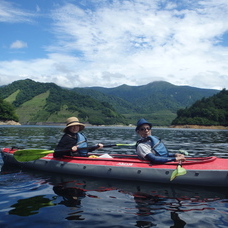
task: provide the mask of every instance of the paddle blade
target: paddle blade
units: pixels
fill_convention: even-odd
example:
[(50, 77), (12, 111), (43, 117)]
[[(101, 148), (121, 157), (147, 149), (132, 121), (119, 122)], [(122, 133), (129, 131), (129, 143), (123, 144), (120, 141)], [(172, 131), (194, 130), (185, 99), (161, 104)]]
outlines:
[(48, 154), (55, 152), (52, 150), (36, 149), (25, 149), (23, 150), (18, 150), (14, 152), (14, 158), (18, 161), (20, 162), (24, 162), (36, 160), (43, 157)]
[(177, 169), (175, 169), (172, 173), (170, 180), (171, 182), (177, 175)]
[(177, 170), (177, 176), (185, 175), (187, 173), (186, 169), (185, 169), (180, 165), (178, 165)]
[(187, 173), (186, 169), (185, 169), (179, 164), (175, 170), (173, 172), (171, 176), (170, 181), (172, 181), (175, 177), (179, 176), (184, 175)]
[(189, 153), (185, 150), (179, 150), (179, 154), (180, 153), (187, 156), (188, 154)]

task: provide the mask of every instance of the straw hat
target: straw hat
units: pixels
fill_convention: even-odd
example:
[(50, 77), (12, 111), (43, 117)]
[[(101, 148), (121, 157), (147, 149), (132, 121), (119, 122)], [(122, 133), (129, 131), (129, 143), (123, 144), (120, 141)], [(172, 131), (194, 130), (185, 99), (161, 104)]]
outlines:
[(79, 122), (79, 119), (75, 117), (71, 117), (67, 119), (66, 122), (66, 126), (64, 130), (63, 130), (65, 133), (68, 127), (78, 125), (79, 127), (79, 131), (83, 130), (85, 127), (85, 125)]

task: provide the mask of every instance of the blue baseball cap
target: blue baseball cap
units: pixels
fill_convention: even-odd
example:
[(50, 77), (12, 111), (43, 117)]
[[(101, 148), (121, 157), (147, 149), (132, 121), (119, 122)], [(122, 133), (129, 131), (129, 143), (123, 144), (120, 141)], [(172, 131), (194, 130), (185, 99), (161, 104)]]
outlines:
[(152, 128), (152, 124), (147, 121), (143, 118), (139, 119), (136, 125), (138, 126), (136, 127), (135, 131), (139, 130), (140, 126), (144, 124), (148, 124), (150, 127), (151, 128)]

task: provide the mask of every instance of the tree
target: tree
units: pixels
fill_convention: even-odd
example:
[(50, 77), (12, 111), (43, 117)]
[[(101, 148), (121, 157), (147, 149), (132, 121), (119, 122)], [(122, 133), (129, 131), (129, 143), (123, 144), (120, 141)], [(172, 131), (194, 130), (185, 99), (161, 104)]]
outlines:
[(17, 115), (15, 114), (15, 110), (13, 106), (9, 103), (0, 98), (0, 120), (4, 121), (11, 120), (18, 122), (18, 120), (19, 120)]
[(204, 98), (200, 100), (195, 102), (191, 107), (185, 109), (181, 109), (177, 111), (177, 115), (176, 119), (173, 120), (172, 124), (175, 125), (179, 125), (179, 124), (183, 125), (190, 124), (195, 125), (217, 125), (228, 126), (228, 91), (224, 89), (222, 91), (208, 98)]

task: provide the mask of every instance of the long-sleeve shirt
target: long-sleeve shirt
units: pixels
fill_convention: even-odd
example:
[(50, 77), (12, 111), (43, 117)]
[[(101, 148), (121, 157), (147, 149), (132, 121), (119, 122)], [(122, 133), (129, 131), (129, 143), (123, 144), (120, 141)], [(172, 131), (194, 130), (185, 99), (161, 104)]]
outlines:
[[(56, 158), (59, 157), (63, 157), (64, 155), (69, 156), (82, 156), (80, 152), (81, 151), (72, 151), (72, 147), (77, 145), (78, 139), (78, 133), (75, 134), (73, 133), (68, 132), (63, 135), (55, 149), (54, 153), (54, 157)], [(87, 149), (86, 148), (87, 152), (91, 152), (95, 150), (99, 146), (95, 146)], [(86, 146), (84, 147), (87, 147), (86, 137), (84, 142), (83, 140), (83, 143), (86, 142)]]
[(167, 156), (160, 156), (153, 150), (151, 145), (151, 141), (144, 141), (146, 142), (142, 142), (137, 145), (136, 152), (139, 158), (143, 160), (148, 160), (152, 162), (153, 163), (160, 163), (160, 164), (172, 161), (176, 161), (175, 154), (171, 153), (168, 153)]
[(54, 156), (55, 157), (61, 157), (65, 155), (70, 156), (72, 155), (72, 147), (77, 145), (77, 134), (75, 134), (65, 133), (60, 140), (58, 144), (55, 149)]

